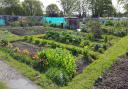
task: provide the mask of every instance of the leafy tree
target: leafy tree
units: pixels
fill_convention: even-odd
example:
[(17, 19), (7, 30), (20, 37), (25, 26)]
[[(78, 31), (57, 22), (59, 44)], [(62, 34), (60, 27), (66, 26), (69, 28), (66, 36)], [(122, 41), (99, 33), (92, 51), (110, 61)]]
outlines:
[(42, 7), (43, 4), (38, 0), (25, 0), (22, 4), (25, 15), (30, 15), (28, 16), (37, 15), (42, 15), (43, 14)]
[(17, 15), (20, 13), (20, 7), (21, 9), (20, 5), (20, 1), (18, 0), (0, 0), (1, 8), (0, 10), (4, 11), (2, 13), (9, 15), (14, 15), (12, 14)]
[(46, 14), (49, 16), (57, 16), (58, 15), (60, 10), (59, 9), (57, 5), (55, 4), (51, 4), (47, 6), (46, 10)]
[(89, 8), (89, 4), (88, 0), (79, 0), (78, 4), (79, 6), (78, 10), (79, 14), (79, 16), (84, 17), (86, 17), (87, 13), (88, 12), (89, 12), (88, 6)]
[(94, 17), (96, 17), (101, 16), (99, 17), (106, 16), (111, 16), (115, 13), (112, 13), (116, 11), (115, 10), (112, 4), (112, 1), (110, 0), (88, 0), (89, 4), (89, 7), (92, 13), (93, 18)]
[(79, 7), (78, 2), (79, 4), (79, 0), (60, 0), (61, 2), (62, 7), (64, 12), (64, 15), (69, 16), (73, 15), (72, 14), (72, 12), (76, 12), (77, 11)]
[(125, 10), (126, 10), (127, 13), (128, 11), (128, 1), (126, 0), (118, 0), (118, 3), (123, 5)]

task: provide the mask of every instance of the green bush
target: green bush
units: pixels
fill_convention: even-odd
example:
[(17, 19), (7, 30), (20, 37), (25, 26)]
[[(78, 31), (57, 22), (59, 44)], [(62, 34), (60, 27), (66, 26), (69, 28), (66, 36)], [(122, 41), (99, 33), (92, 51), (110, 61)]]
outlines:
[(91, 53), (90, 47), (89, 46), (85, 46), (84, 49), (84, 53), (83, 53), (85, 60), (89, 63), (91, 63), (93, 60)]
[[(59, 68), (59, 70), (63, 70), (62, 73), (62, 74), (66, 75), (64, 74), (68, 75), (66, 76), (64, 76), (64, 78), (63, 82), (61, 83), (62, 82), (58, 83), (61, 85), (66, 84), (67, 80), (65, 80), (66, 77), (68, 76), (71, 80), (72, 76), (73, 77), (76, 70), (75, 58), (73, 56), (70, 52), (64, 49), (58, 48), (54, 49), (45, 49), (38, 53), (40, 59), (43, 59), (43, 62), (42, 62), (44, 70), (47, 70), (45, 71), (49, 70), (48, 75), (51, 77), (49, 78), (53, 77), (49, 75), (51, 75), (51, 70), (48, 69), (53, 68)], [(55, 76), (55, 80), (53, 81), (57, 81), (59, 76), (59, 75), (53, 75)], [(54, 74), (58, 74), (58, 72), (60, 73), (61, 71), (56, 71), (56, 73)]]
[(47, 65), (49, 67), (59, 67), (65, 70), (66, 72), (67, 73), (72, 75), (73, 74), (74, 74), (76, 66), (75, 61), (75, 59), (72, 54), (68, 51), (64, 49), (58, 48), (54, 49), (45, 49), (38, 53), (40, 58), (43, 59), (41, 58), (46, 58), (44, 60), (48, 61), (43, 63), (45, 64), (43, 65)]
[(87, 24), (88, 32), (89, 32), (93, 34), (94, 38), (97, 38), (95, 39), (100, 38), (101, 38), (102, 33), (101, 26), (100, 22), (96, 20), (95, 21), (91, 20), (90, 21), (89, 20)]
[(81, 47), (88, 46), (90, 45), (90, 41), (88, 40), (81, 40), (80, 45)]
[(64, 86), (62, 85), (67, 85), (67, 81), (68, 83), (70, 81), (69, 77), (64, 71), (59, 69), (60, 68), (49, 68), (47, 72), (46, 73), (47, 76), (54, 82), (58, 85)]
[(40, 41), (39, 40), (35, 40), (34, 44), (35, 43), (37, 45), (41, 44), (40, 43)]
[(103, 48), (99, 48), (98, 51), (98, 52), (103, 53), (104, 51), (104, 49)]
[(105, 25), (106, 26), (114, 26), (114, 25), (113, 21), (110, 20), (106, 22)]
[(1, 40), (0, 42), (0, 46), (7, 46), (8, 45), (8, 41), (6, 40)]
[(17, 27), (21, 26), (20, 22), (18, 21), (14, 21), (16, 22), (11, 22), (11, 26), (13, 27)]
[(127, 35), (126, 31), (116, 31), (115, 30), (114, 35), (121, 37), (123, 37)]

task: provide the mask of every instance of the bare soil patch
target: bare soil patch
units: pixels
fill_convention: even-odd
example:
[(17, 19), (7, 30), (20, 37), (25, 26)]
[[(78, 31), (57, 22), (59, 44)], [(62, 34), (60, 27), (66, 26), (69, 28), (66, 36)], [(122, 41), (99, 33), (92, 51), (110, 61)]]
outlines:
[(103, 78), (98, 80), (93, 89), (128, 89), (128, 56), (124, 56), (120, 58), (119, 58), (117, 62), (112, 66), (111, 70), (106, 73), (103, 77)]
[(16, 41), (18, 42), (14, 42), (12, 43), (14, 47), (18, 47), (21, 51), (26, 50), (27, 50), (31, 53), (29, 54), (32, 55), (36, 53), (38, 51), (42, 49), (42, 47), (39, 47), (39, 46), (28, 43), (20, 41)]
[(38, 26), (34, 26), (32, 27), (15, 27), (7, 28), (7, 30), (16, 35), (22, 36), (33, 35), (42, 34), (46, 32), (48, 30), (46, 30), (42, 27)]

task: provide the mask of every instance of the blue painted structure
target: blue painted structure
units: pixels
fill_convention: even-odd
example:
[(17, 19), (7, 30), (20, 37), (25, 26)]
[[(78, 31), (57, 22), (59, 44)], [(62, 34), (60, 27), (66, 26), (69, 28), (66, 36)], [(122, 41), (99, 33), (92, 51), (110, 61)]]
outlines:
[(78, 29), (79, 27), (79, 18), (75, 17), (67, 18), (69, 17), (42, 17), (42, 20), (41, 21), (45, 24), (51, 24), (61, 26), (63, 28), (74, 29)]
[(5, 23), (5, 19), (4, 19), (0, 17), (0, 26), (5, 26), (6, 24)]
[(61, 23), (66, 24), (66, 21), (64, 17), (42, 17), (42, 22), (44, 23), (53, 24), (60, 25), (63, 24)]

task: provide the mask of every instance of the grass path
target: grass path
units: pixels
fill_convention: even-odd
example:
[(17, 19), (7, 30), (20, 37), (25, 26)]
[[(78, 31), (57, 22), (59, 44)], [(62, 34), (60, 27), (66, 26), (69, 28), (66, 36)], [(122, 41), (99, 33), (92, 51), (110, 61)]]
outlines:
[(99, 59), (94, 62), (87, 67), (83, 72), (83, 73), (75, 77), (72, 81), (73, 82), (70, 82), (68, 86), (64, 87), (61, 88), (64, 89), (92, 89), (93, 87), (94, 82), (95, 84), (95, 80), (97, 80), (99, 76), (102, 76), (107, 69), (109, 69), (119, 56), (123, 55), (124, 54), (128, 51), (128, 36), (127, 36), (123, 38), (113, 46), (107, 50), (104, 54), (99, 57)]
[[(14, 69), (12, 68), (8, 65), (2, 61), (0, 59), (0, 80), (6, 83), (7, 86), (11, 89), (42, 89), (36, 85), (32, 82), (23, 76)], [(3, 85), (2, 87), (4, 87)], [(1, 87), (0, 89), (2, 89)]]

